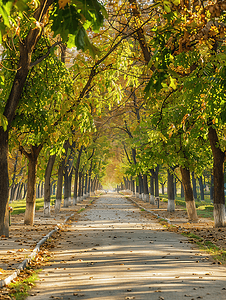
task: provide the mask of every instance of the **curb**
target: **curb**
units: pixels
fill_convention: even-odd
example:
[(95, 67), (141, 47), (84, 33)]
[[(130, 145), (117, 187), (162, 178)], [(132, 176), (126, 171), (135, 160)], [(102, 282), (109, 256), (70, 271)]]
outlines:
[(161, 217), (156, 213), (152, 212), (154, 211), (149, 210), (144, 207), (140, 205), (134, 200), (129, 197), (126, 197), (130, 200), (140, 208), (146, 211), (147, 212), (151, 213), (152, 214), (157, 217), (157, 218), (165, 221), (169, 223), (170, 224), (172, 224), (170, 220), (166, 218)]
[(34, 259), (40, 250), (40, 246), (44, 244), (47, 240), (47, 239), (51, 237), (53, 233), (57, 231), (59, 228), (57, 225), (56, 228), (50, 232), (39, 241), (36, 246), (32, 252), (29, 256), (29, 257), (22, 261), (17, 268), (11, 275), (4, 279), (0, 281), (0, 288), (1, 288), (7, 285), (14, 279), (19, 275), (21, 270), (25, 269), (32, 259)]
[[(51, 237), (53, 233), (57, 232), (60, 228), (60, 226), (65, 224), (69, 219), (75, 215), (75, 213), (73, 213), (65, 219), (63, 223), (59, 224), (51, 231), (38, 242), (36, 246), (33, 250), (29, 257), (25, 259), (20, 263), (15, 271), (10, 275), (7, 278), (0, 280), (0, 288), (1, 288), (11, 283), (11, 281), (15, 279), (20, 273), (20, 271), (25, 269), (27, 265), (31, 262), (32, 259), (34, 259), (40, 250), (40, 246), (41, 246)], [(88, 204), (83, 207), (86, 208), (90, 205)], [(95, 199), (94, 199), (89, 203), (92, 204)]]

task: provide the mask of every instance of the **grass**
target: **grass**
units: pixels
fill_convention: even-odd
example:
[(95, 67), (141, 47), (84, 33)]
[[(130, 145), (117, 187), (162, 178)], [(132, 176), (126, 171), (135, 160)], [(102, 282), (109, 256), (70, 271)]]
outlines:
[[(42, 270), (38, 269), (40, 270), (34, 270), (30, 271), (31, 275), (27, 276), (26, 275), (24, 276), (27, 278), (20, 278), (14, 283), (10, 283), (9, 285), (10, 291), (9, 293), (10, 297), (11, 297), (16, 300), (25, 300), (28, 295), (29, 290), (35, 285), (35, 281), (38, 280), (38, 273)], [(28, 270), (25, 270), (25, 275), (26, 274), (26, 272), (29, 272)]]
[(208, 205), (209, 204), (205, 205), (200, 205), (197, 209), (197, 215), (200, 217), (207, 218), (211, 218), (212, 220), (214, 219), (213, 216), (213, 209), (214, 209), (213, 205)]
[[(16, 200), (10, 203), (10, 205), (13, 209), (14, 210), (10, 213), (13, 215), (20, 214), (20, 213), (24, 213), (26, 208), (26, 199), (21, 199), (23, 200)], [(43, 208), (44, 204), (44, 198), (37, 198), (36, 201), (36, 208), (35, 206), (36, 211), (42, 208)], [(51, 196), (50, 203), (52, 205), (54, 205), (55, 200), (55, 196)]]
[(84, 207), (80, 209), (77, 213), (80, 213), (86, 209)]
[[(13, 209), (13, 212), (10, 213), (13, 215), (23, 213), (25, 212), (26, 206), (26, 199), (21, 199), (23, 200), (18, 200), (10, 203), (10, 205)], [(43, 208), (44, 204), (44, 198), (40, 198), (36, 199), (36, 210), (40, 210), (38, 209)]]
[[(207, 196), (207, 199), (204, 201), (196, 201), (197, 214), (199, 217), (206, 218), (211, 218), (213, 221), (213, 208), (214, 208), (212, 203), (209, 198), (209, 201)], [(184, 199), (178, 196), (177, 195), (175, 201), (176, 205), (180, 205), (181, 206), (186, 210), (186, 203)], [(160, 195), (164, 202), (167, 202), (168, 200), (167, 195)]]
[(210, 241), (205, 241), (203, 238), (196, 235), (190, 232), (189, 233), (185, 232), (181, 233), (181, 234), (191, 239), (192, 242), (196, 244), (199, 248), (199, 249), (203, 250), (208, 253), (213, 257), (213, 259), (220, 261), (220, 262), (225, 264), (226, 262), (226, 251), (221, 249)]

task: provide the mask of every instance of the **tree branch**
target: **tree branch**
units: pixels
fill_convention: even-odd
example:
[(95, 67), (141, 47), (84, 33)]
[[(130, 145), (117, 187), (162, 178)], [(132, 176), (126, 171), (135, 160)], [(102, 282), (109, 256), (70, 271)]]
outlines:
[(50, 53), (52, 48), (53, 48), (58, 45), (62, 44), (62, 41), (57, 41), (59, 42), (55, 42), (48, 50), (46, 54), (35, 61), (36, 62), (30, 63), (29, 69), (33, 68), (33, 67), (43, 61)]

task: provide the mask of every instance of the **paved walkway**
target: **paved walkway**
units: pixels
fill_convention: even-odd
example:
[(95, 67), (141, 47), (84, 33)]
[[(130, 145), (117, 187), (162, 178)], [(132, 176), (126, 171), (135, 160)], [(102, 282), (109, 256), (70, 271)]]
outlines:
[(54, 258), (49, 266), (44, 267), (36, 287), (32, 289), (31, 294), (26, 300), (64, 299), (107, 300), (136, 299), (169, 300), (194, 299), (217, 300), (226, 299), (226, 269), (221, 266), (212, 265), (207, 255), (201, 254), (181, 235), (165, 231), (163, 227), (155, 220), (151, 221), (143, 216), (140, 210), (129, 201), (116, 194), (107, 194), (96, 200), (91, 207), (82, 212), (78, 222), (72, 222), (68, 231), (62, 234), (63, 238), (53, 250)]

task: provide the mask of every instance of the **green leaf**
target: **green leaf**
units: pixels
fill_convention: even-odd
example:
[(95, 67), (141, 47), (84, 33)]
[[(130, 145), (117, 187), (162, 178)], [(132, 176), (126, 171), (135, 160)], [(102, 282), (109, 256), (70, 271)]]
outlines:
[(8, 122), (7, 118), (3, 115), (1, 113), (0, 118), (0, 126), (2, 126), (5, 132), (7, 130)]

